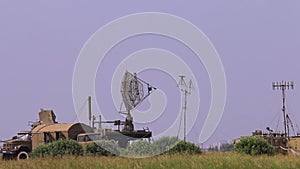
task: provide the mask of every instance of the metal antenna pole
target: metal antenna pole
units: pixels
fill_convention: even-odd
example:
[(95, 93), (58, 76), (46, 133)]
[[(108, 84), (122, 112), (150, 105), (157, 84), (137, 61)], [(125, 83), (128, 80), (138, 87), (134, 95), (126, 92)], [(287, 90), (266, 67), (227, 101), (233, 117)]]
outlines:
[(100, 114), (99, 117), (98, 129), (102, 129), (102, 116)]
[(285, 104), (285, 88), (283, 87), (281, 87), (282, 93), (282, 108), (284, 119), (284, 126), (285, 138), (287, 135), (287, 125), (286, 117), (286, 113), (285, 109), (286, 111)]
[(91, 105), (91, 96), (89, 96), (88, 99), (88, 115), (90, 126), (92, 125), (91, 122), (92, 122), (92, 118)]
[[(273, 82), (272, 84), (273, 90), (278, 89), (276, 90), (281, 90), (282, 92), (282, 108), (284, 124), (284, 133), (285, 137), (289, 137), (289, 135), (288, 133), (287, 135), (287, 130), (288, 126), (287, 121), (286, 106), (285, 107), (286, 101), (285, 90), (294, 89), (294, 85), (293, 82), (287, 82), (281, 81), (283, 82)], [(289, 130), (288, 132), (289, 134)]]
[(185, 97), (184, 104), (184, 108), (183, 106), (184, 112), (184, 141), (186, 141), (186, 118), (187, 104), (187, 90), (184, 90)]
[(184, 141), (186, 141), (186, 119), (187, 103), (187, 97), (190, 93), (191, 95), (192, 82), (190, 79), (189, 86), (188, 88), (184, 79), (186, 77), (184, 76), (180, 76), (179, 75), (180, 79), (178, 83), (178, 86), (184, 94), (184, 101), (183, 106), (182, 110), (183, 108), (184, 124)]

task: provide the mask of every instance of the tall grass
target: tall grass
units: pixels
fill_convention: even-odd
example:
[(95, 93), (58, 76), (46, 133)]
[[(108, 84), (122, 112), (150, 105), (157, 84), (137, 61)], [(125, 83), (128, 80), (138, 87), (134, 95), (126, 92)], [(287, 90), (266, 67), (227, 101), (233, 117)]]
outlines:
[(101, 168), (108, 169), (112, 168), (121, 169), (138, 169), (142, 168), (145, 169), (168, 168), (180, 169), (185, 168), (210, 169), (250, 169), (281, 169), (300, 168), (300, 158), (291, 156), (250, 156), (242, 154), (232, 153), (204, 153), (200, 155), (190, 155), (184, 154), (166, 155), (151, 157), (152, 158), (137, 159), (121, 157), (93, 157), (89, 156), (71, 157), (73, 156), (58, 158), (37, 158), (20, 161), (1, 161), (0, 166), (1, 169), (38, 169), (42, 168), (47, 169), (57, 169), (61, 168), (68, 169), (86, 169)]

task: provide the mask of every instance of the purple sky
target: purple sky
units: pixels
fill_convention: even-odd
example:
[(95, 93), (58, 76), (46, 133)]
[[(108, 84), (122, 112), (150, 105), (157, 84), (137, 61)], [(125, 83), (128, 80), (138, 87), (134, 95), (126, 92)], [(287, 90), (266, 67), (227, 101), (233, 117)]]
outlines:
[[(76, 118), (72, 97), (72, 76), (76, 60), (81, 49), (89, 37), (102, 26), (113, 20), (126, 15), (141, 12), (160, 12), (172, 14), (187, 19), (204, 32), (212, 42), (217, 50), (223, 63), (227, 79), (227, 98), (224, 114), (219, 126), (214, 134), (206, 143), (209, 144), (238, 137), (242, 135), (249, 135), (254, 129), (263, 129), (268, 126), (276, 129), (277, 119), (281, 120), (280, 103), (280, 92), (272, 90), (271, 85), (272, 81), (290, 80), (295, 82), (295, 90), (287, 92), (287, 109), (294, 121), (294, 126), (300, 122), (299, 105), (300, 93), (298, 87), (300, 83), (300, 76), (296, 69), (300, 67), (300, 2), (295, 0), (288, 1), (276, 0), (251, 0), (203, 1), (195, 1), (183, 2), (179, 0), (163, 2), (156, 0), (147, 3), (139, 1), (112, 1), (102, 2), (93, 0), (87, 1), (18, 1), (1, 0), (0, 5), (0, 75), (1, 81), (0, 94), (1, 115), (0, 124), (0, 139), (9, 138), (20, 130), (29, 129), (28, 121), (34, 121), (38, 118), (37, 114), (40, 108), (54, 109), (59, 122), (74, 122)], [(135, 44), (139, 44), (139, 49), (146, 47), (159, 47), (165, 49), (176, 49), (181, 45), (171, 40), (153, 36), (143, 36), (127, 40), (128, 48), (122, 43), (109, 54), (122, 54), (122, 52), (134, 52)], [(210, 101), (208, 78), (204, 68), (198, 62), (201, 71), (197, 76), (200, 85), (200, 92), (204, 93), (201, 104), (203, 113), (207, 112)], [(196, 125), (188, 136), (188, 140), (197, 141), (205, 114), (201, 114)], [(99, 67), (96, 85), (108, 85), (99, 81), (103, 72), (108, 71), (113, 67)], [(107, 63), (114, 64), (119, 60), (110, 59)], [(144, 73), (143, 78), (154, 75)], [(186, 57), (187, 62), (193, 62)], [(191, 52), (186, 50), (187, 55)], [(162, 88), (167, 87), (161, 84)]]

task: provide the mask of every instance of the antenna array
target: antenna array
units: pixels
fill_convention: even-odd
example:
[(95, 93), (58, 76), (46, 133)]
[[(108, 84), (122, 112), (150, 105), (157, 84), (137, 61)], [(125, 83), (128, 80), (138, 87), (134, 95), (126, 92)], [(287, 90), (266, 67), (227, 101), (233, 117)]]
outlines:
[(289, 89), (293, 90), (294, 88), (294, 83), (292, 82), (280, 81), (282, 82), (272, 82), (273, 91), (274, 90), (281, 90), (282, 92), (282, 109), (284, 121), (284, 133), (285, 137), (289, 136), (289, 131), (287, 131), (288, 125), (287, 118), (288, 120), (288, 115), (286, 113), (286, 108), (285, 103), (286, 105), (285, 101), (286, 102), (285, 90), (289, 90)]

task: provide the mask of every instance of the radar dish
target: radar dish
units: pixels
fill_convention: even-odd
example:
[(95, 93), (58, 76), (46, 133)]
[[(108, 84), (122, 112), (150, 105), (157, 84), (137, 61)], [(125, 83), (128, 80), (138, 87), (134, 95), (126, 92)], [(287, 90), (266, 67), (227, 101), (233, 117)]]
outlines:
[(121, 90), (123, 101), (124, 104), (128, 113), (133, 109), (140, 103), (143, 101), (144, 97), (143, 85), (139, 80), (136, 75), (136, 73), (132, 74), (127, 71), (126, 72), (123, 77), (122, 85), (121, 86)]

